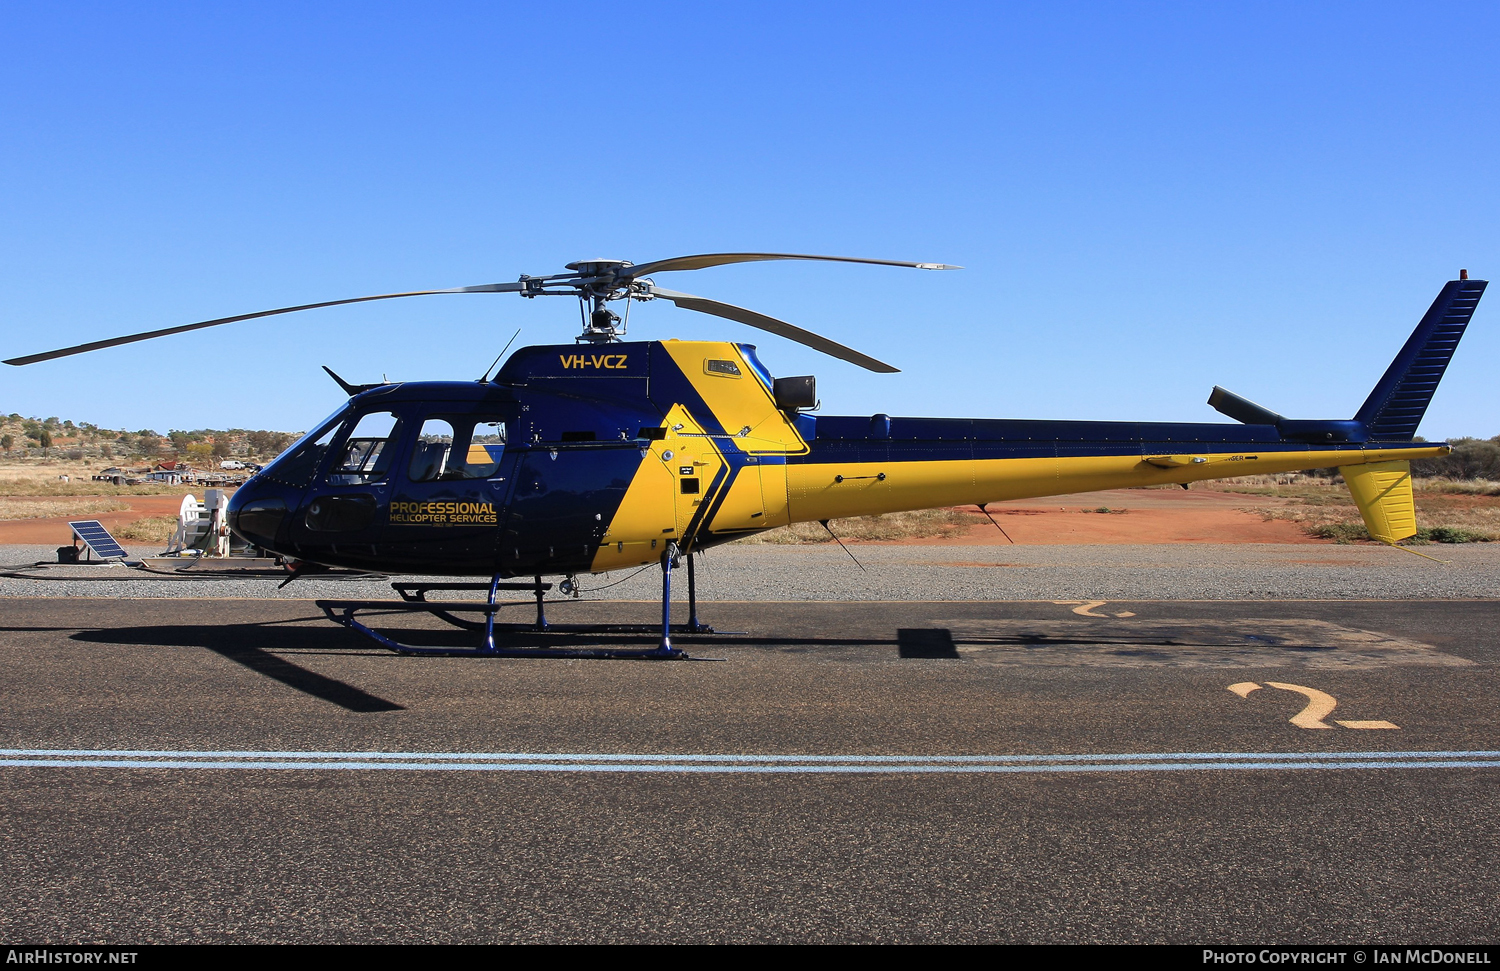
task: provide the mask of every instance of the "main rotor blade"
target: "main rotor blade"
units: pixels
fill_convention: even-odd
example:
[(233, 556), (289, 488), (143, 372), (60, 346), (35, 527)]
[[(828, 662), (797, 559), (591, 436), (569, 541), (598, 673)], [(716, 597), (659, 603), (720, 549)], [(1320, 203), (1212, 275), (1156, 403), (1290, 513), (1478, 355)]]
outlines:
[(669, 300), (679, 307), (725, 318), (770, 332), (810, 347), (824, 353), (879, 373), (899, 373), (899, 369), (817, 334), (780, 320), (740, 307), (684, 293), (664, 289), (652, 285), (649, 292), (653, 296)]
[(501, 292), (518, 292), (524, 289), (525, 284), (519, 282), (446, 289), (404, 292), (345, 299), (308, 304), (222, 318), (126, 336), (91, 342), (57, 350), (5, 360), (5, 364), (21, 366), (130, 343), (246, 320), (313, 309), (365, 302), (422, 295)]
[(961, 267), (944, 264), (911, 262), (815, 255), (762, 253), (726, 253), (676, 257), (628, 267), (621, 271), (636, 280), (656, 272), (691, 270), (736, 263), (778, 260), (806, 260), (857, 263), (936, 270), (961, 269)]

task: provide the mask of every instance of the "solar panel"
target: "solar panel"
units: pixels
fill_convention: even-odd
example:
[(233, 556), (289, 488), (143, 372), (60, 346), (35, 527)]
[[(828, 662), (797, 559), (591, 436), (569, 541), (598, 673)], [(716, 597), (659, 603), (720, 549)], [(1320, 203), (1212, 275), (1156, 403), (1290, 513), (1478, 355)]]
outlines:
[(102, 559), (128, 557), (127, 553), (99, 521), (79, 521), (68, 524), (76, 536), (97, 556)]

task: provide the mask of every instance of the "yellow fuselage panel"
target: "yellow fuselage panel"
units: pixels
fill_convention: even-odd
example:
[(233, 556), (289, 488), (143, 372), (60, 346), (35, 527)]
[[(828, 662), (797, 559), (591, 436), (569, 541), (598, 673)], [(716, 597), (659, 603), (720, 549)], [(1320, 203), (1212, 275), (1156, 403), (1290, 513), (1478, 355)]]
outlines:
[[(662, 345), (690, 382), (739, 450), (752, 454), (806, 454), (808, 448), (786, 413), (777, 408), (774, 399), (737, 345), (729, 342), (665, 341)], [(733, 373), (726, 367), (725, 363), (733, 366)]]
[(609, 524), (591, 567), (595, 572), (656, 561), (668, 542), (681, 540), (698, 519), (703, 503), (713, 498), (712, 485), (722, 481), (725, 463), (715, 442), (680, 404), (667, 414), (665, 438), (650, 443), (620, 505)]
[(787, 465), (790, 521), (801, 522), (949, 506), (964, 505), (1119, 488), (1179, 483), (1241, 475), (1281, 473), (1305, 469), (1439, 456), (1447, 450), (1442, 446), (1428, 449), (1298, 452), (1262, 452), (1253, 456), (1185, 455), (1186, 461), (1165, 466), (1137, 456), (1074, 457), (896, 462), (839, 462)]

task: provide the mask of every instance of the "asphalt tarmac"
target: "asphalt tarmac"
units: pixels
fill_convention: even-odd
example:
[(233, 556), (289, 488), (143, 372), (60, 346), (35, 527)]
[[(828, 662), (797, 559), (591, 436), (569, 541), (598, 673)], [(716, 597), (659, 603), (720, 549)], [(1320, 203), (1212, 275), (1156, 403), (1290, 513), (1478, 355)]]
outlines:
[[(712, 603), (704, 620), (746, 634), (675, 638), (691, 654), (722, 660), (674, 662), (397, 657), (326, 621), (309, 600), (13, 598), (0, 617), (0, 855), (0, 932), (8, 941), (126, 943), (187, 941), (392, 942), (617, 941), (1419, 943), (1495, 942), (1500, 894), (1500, 601), (1281, 601)], [(553, 622), (651, 621), (650, 603), (555, 605)], [(459, 643), (426, 621), (392, 621), (410, 643)], [(541, 639), (556, 646), (587, 639), (561, 632)], [(650, 644), (650, 636), (610, 635), (609, 642)]]

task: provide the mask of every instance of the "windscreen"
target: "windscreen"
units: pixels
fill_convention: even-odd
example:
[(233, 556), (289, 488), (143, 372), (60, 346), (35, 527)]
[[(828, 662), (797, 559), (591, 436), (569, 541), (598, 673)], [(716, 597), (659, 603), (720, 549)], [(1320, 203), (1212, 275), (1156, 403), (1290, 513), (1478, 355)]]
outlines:
[(295, 486), (308, 486), (320, 467), (335, 434), (340, 427), (349, 408), (346, 404), (313, 430), (291, 445), (279, 456), (269, 464), (261, 474), (268, 479)]

